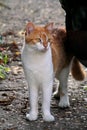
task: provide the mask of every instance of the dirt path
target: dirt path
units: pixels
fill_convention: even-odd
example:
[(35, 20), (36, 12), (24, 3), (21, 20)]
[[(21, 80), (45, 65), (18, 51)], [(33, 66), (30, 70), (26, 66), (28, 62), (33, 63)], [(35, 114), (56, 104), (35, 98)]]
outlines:
[[(25, 117), (26, 111), (27, 113), (29, 109), (28, 94), (28, 90), (24, 76), (20, 56), (19, 54), (16, 58), (13, 58), (14, 54), (10, 51), (8, 51), (9, 55), (11, 55), (9, 65), (10, 69), (11, 67), (11, 71), (7, 76), (6, 80), (0, 80), (0, 130), (74, 130), (72, 129), (79, 130), (87, 130), (87, 89), (84, 88), (87, 86), (87, 79), (86, 79), (82, 82), (78, 82), (73, 79), (71, 75), (69, 77), (69, 83), (68, 81), (69, 88), (69, 92), (71, 107), (63, 110), (59, 108), (58, 107), (58, 101), (53, 98), (52, 97), (51, 110), (52, 112), (55, 117), (55, 122), (51, 123), (49, 123), (43, 122), (41, 114), (41, 110), (40, 111), (39, 119), (37, 121), (31, 122), (27, 121)], [(20, 50), (23, 44), (23, 38), (21, 34), (21, 32), (24, 28), (27, 21), (32, 21), (37, 24), (44, 24), (50, 22), (54, 22), (56, 26), (64, 26), (64, 12), (62, 9), (58, 0), (7, 0), (0, 0), (0, 3), (4, 3), (5, 7), (0, 4), (0, 34), (1, 34), (5, 33), (6, 35), (4, 37), (4, 41), (9, 44), (14, 42), (12, 41), (16, 42)], [(41, 109), (41, 101), (39, 104)]]

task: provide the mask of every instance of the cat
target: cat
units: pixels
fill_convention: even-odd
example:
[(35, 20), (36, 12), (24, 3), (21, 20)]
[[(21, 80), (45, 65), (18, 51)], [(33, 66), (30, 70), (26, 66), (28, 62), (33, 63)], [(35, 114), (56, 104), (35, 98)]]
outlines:
[(50, 105), (52, 93), (53, 81), (53, 67), (52, 60), (51, 45), (50, 38), (51, 40), (51, 35), (50, 33), (52, 29), (52, 23), (47, 25), (48, 26), (42, 27), (38, 27), (33, 24), (34, 23), (29, 22), (26, 27), (25, 42), (24, 46), (23, 47), (21, 56), (23, 64), (25, 75), (26, 76), (29, 87), (30, 101), (30, 113), (26, 115), (27, 119), (32, 120), (36, 120), (38, 117), (38, 95), (39, 87), (42, 91), (42, 106), (43, 120), (48, 121), (54, 121), (54, 116), (51, 114), (50, 109)]
[[(63, 29), (54, 29), (53, 27), (53, 23), (50, 23), (46, 25), (42, 26), (36, 26), (34, 23), (30, 22), (26, 25), (25, 40), (25, 42), (22, 49), (21, 56), (22, 61), (25, 75), (26, 79), (28, 83), (29, 88), (30, 104), (30, 110), (29, 114), (26, 115), (26, 118), (31, 121), (36, 120), (37, 120), (38, 116), (38, 93), (40, 88), (42, 91), (42, 112), (43, 120), (46, 121), (54, 121), (55, 119), (53, 115), (51, 113), (50, 107), (52, 95), (53, 86), (54, 78), (56, 77), (60, 82), (59, 92), (57, 90), (56, 94), (58, 95), (58, 92), (60, 95), (60, 99), (59, 106), (62, 107), (66, 107), (70, 105), (69, 103), (69, 99), (67, 89), (67, 82), (70, 69), (70, 67), (72, 71), (72, 73), (75, 79), (82, 80), (84, 79), (84, 74), (79, 62), (78, 61), (78, 60), (71, 55), (69, 57), (66, 53), (64, 47), (64, 43), (66, 36), (66, 31)], [(79, 74), (77, 74), (75, 70), (77, 69), (78, 66), (78, 70)], [(71, 64), (72, 64), (72, 68), (71, 68)]]

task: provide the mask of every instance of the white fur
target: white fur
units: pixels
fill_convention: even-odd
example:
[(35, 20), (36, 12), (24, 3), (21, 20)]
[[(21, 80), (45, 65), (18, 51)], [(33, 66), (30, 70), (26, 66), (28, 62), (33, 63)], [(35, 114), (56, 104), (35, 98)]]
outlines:
[(63, 107), (61, 108), (65, 107), (69, 107), (70, 106), (68, 94), (67, 86), (68, 78), (70, 67), (69, 65), (68, 67), (64, 68), (61, 72), (59, 76), (60, 85), (59, 85), (61, 90), (60, 90), (64, 95), (61, 96), (60, 94), (60, 98), (59, 107)]
[(68, 85), (67, 86), (69, 73), (71, 65), (70, 63), (70, 65), (63, 69), (62, 70), (58, 76), (57, 79), (59, 79), (59, 84), (60, 92), (58, 92), (58, 86), (56, 92), (54, 92), (54, 97), (59, 97), (60, 95), (60, 98), (59, 107), (63, 108), (71, 106), (70, 105), (69, 100), (67, 87)]
[(46, 49), (40, 44), (42, 43), (38, 43), (34, 45), (26, 44), (25, 43), (22, 50), (21, 59), (22, 57), (23, 66), (25, 74), (28, 84), (29, 88), (30, 100), (30, 110), (29, 114), (26, 115), (27, 119), (32, 120), (36, 120), (38, 117), (38, 94), (39, 86), (42, 90), (43, 97), (42, 100), (42, 105), (43, 119), (46, 121), (54, 121), (54, 117), (51, 115), (50, 110), (50, 104), (52, 92), (53, 80), (53, 69), (52, 58), (50, 45), (50, 43)]

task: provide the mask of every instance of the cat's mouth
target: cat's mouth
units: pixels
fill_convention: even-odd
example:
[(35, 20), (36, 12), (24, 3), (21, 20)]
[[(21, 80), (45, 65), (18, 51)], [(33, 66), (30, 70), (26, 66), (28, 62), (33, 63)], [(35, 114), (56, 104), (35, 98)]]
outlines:
[(40, 51), (45, 52), (48, 50), (48, 46), (47, 48), (44, 48)]

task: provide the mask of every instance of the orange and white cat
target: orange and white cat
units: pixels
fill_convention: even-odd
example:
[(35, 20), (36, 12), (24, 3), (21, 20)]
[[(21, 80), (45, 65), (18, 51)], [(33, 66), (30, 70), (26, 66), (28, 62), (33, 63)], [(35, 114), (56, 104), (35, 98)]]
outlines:
[(54, 117), (51, 115), (50, 108), (50, 103), (52, 94), (53, 80), (53, 69), (52, 56), (50, 42), (50, 36), (51, 38), (50, 32), (52, 29), (52, 24), (50, 24), (44, 27), (38, 27), (36, 26), (32, 23), (28, 23), (27, 27), (26, 25), (26, 30), (25, 43), (23, 47), (22, 54), (22, 56), (21, 54), (24, 70), (27, 80), (29, 86), (30, 102), (30, 113), (26, 115), (28, 120), (36, 120), (38, 116), (38, 91), (40, 87), (42, 90), (42, 105), (43, 119), (46, 121), (54, 121)]
[[(45, 26), (37, 26), (35, 25), (31, 22), (29, 22), (26, 26), (25, 43), (24, 43), (21, 56), (24, 70), (25, 74), (28, 84), (29, 88), (30, 104), (30, 110), (29, 114), (26, 115), (27, 119), (32, 120), (36, 120), (38, 117), (38, 93), (40, 88), (42, 91), (42, 109), (43, 119), (46, 121), (54, 121), (54, 116), (51, 114), (50, 109), (50, 104), (52, 95), (53, 83), (54, 77), (58, 77), (56, 78), (59, 79), (60, 83), (59, 91), (60, 97), (59, 107), (66, 107), (70, 105), (69, 103), (69, 99), (67, 91), (67, 81), (71, 64), (71, 60), (72, 62), (72, 73), (75, 78), (79, 80), (81, 80), (84, 78), (84, 74), (82, 70), (81, 69), (80, 65), (76, 58), (73, 58), (73, 61), (72, 58), (74, 56), (67, 56), (64, 49), (64, 42), (66, 35), (65, 29), (64, 31), (63, 29), (57, 30), (53, 29), (53, 23), (48, 24)], [(76, 74), (76, 69), (78, 69), (79, 74)]]

